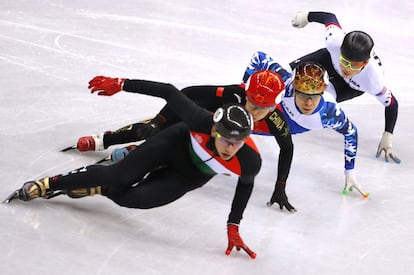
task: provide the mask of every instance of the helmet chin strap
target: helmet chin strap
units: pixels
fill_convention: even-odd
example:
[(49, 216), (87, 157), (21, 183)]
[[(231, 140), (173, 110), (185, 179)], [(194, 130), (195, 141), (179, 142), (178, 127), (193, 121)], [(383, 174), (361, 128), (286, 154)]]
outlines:
[(219, 156), (219, 155), (214, 143), (215, 139), (216, 138), (212, 136), (211, 135), (209, 140), (208, 140), (206, 144), (206, 148), (212, 151), (213, 151), (213, 156), (209, 159), (205, 161), (207, 161), (215, 157), (215, 156)]

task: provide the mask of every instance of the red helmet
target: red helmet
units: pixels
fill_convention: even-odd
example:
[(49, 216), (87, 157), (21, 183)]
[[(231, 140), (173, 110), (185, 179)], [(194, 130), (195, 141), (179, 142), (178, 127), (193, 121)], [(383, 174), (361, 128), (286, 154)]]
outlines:
[(276, 105), (276, 97), (285, 90), (285, 85), (280, 75), (275, 72), (268, 70), (261, 70), (251, 75), (247, 88), (246, 93), (247, 99), (252, 103), (257, 106), (262, 107), (272, 107)]

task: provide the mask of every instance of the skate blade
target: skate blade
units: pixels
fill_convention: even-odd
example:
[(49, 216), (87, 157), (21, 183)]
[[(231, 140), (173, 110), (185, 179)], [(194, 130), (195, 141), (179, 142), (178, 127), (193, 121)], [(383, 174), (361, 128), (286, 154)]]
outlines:
[(51, 199), (58, 196), (66, 194), (64, 191), (59, 191), (52, 193), (48, 195), (45, 197), (43, 198), (46, 199)]
[(77, 149), (77, 145), (75, 144), (76, 145), (69, 146), (60, 150), (61, 152), (65, 152), (70, 150)]
[(3, 202), (3, 203), (7, 204), (14, 199), (18, 198), (19, 194), (19, 191), (17, 190), (15, 191), (8, 196)]
[(99, 160), (94, 163), (96, 164), (102, 164), (109, 161), (112, 161), (112, 159), (111, 155), (108, 156)]

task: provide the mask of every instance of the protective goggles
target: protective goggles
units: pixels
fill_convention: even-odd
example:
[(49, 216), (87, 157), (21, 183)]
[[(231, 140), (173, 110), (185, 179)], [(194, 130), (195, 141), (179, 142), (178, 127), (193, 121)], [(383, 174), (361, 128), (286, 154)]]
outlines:
[(340, 54), (340, 64), (346, 68), (348, 68), (354, 71), (358, 71), (362, 70), (362, 69), (366, 64), (366, 62), (357, 62), (351, 61), (342, 56), (342, 54)]
[(251, 102), (248, 100), (246, 100), (246, 105), (247, 103), (248, 107), (254, 110), (262, 111), (266, 110), (267, 111), (272, 111), (277, 107), (275, 106), (265, 107), (256, 105)]
[(311, 99), (311, 101), (315, 101), (321, 98), (323, 94), (323, 93), (312, 94), (308, 94), (295, 89), (295, 95), (297, 96), (301, 99), (305, 101), (308, 101), (306, 100)]
[(244, 142), (244, 140), (238, 140), (227, 138), (221, 135), (220, 133), (216, 132), (216, 136), (218, 140), (222, 145), (226, 147), (231, 146), (233, 146), (235, 148), (239, 148), (243, 146)]

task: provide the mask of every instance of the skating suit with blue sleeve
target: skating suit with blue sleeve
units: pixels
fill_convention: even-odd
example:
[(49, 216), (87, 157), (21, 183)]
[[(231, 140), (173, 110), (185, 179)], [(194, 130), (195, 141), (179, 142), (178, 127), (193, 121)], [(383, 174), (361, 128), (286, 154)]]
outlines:
[(291, 72), (292, 72), (289, 67), (285, 67), (289, 69), (286, 69), (283, 67), (270, 56), (263, 52), (259, 51), (258, 51), (253, 54), (253, 55), (246, 69), (245, 73), (243, 77), (243, 83), (246, 83), (251, 75), (255, 72), (261, 70), (271, 70), (277, 72), (282, 78), (285, 83), (291, 76)]
[(293, 88), (289, 80), (288, 79), (287, 89), (282, 99), (281, 104), (287, 121), (292, 134), (297, 134), (313, 130), (321, 129), (325, 128), (332, 129), (344, 136), (344, 146), (345, 168), (347, 170), (354, 169), (355, 160), (357, 152), (357, 128), (347, 117), (337, 104), (332, 95), (328, 93), (324, 93), (319, 104), (315, 110), (311, 115), (302, 114), (295, 104)]
[(344, 136), (345, 169), (348, 170), (354, 169), (355, 160), (357, 152), (357, 128), (347, 117), (344, 112), (340, 109), (331, 93), (334, 89), (333, 85), (329, 82), (327, 89), (314, 113), (310, 115), (303, 115), (295, 105), (294, 98), (293, 88), (291, 84), (291, 78), (292, 74), (290, 68), (286, 69), (264, 52), (258, 51), (252, 57), (247, 67), (242, 82), (246, 82), (253, 73), (260, 70), (268, 69), (276, 72), (281, 76), (285, 83), (286, 87), (286, 92), (282, 98), (281, 105), (292, 135), (318, 129), (329, 128), (334, 130)]

